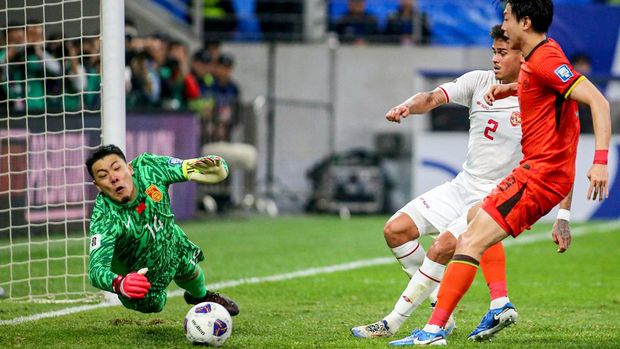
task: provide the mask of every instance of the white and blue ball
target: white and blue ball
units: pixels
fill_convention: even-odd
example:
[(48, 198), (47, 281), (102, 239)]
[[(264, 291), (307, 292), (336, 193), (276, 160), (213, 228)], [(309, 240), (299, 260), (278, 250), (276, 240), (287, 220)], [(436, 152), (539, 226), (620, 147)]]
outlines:
[(196, 305), (190, 309), (185, 317), (184, 324), (185, 333), (189, 341), (196, 343), (205, 344), (216, 347), (222, 346), (230, 336), (232, 331), (232, 320), (230, 315), (224, 307), (216, 303), (210, 302), (204, 302)]

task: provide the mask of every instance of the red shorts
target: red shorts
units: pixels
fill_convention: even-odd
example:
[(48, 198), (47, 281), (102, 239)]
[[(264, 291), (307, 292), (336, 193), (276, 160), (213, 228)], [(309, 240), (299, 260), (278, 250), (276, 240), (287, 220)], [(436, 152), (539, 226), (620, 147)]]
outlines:
[(567, 195), (572, 187), (572, 183), (560, 183), (549, 180), (544, 171), (538, 171), (531, 169), (529, 164), (525, 163), (515, 169), (505, 178), (498, 185), (483, 201), (481, 206), (502, 228), (508, 234), (516, 237), (545, 215)]

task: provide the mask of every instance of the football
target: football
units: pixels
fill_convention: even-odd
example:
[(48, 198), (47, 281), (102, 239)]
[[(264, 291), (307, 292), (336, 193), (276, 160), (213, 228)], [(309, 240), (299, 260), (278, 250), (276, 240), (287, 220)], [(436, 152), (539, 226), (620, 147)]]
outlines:
[(232, 331), (232, 320), (230, 315), (224, 307), (216, 303), (210, 302), (204, 302), (196, 305), (190, 309), (185, 317), (184, 324), (184, 330), (189, 341), (196, 344), (205, 344), (216, 347), (222, 346), (230, 336)]

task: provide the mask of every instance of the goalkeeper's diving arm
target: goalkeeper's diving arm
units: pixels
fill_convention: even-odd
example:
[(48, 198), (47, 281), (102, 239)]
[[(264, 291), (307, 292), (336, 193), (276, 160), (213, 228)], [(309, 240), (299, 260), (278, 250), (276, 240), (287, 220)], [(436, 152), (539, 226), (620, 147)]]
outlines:
[(205, 184), (214, 184), (222, 181), (228, 177), (229, 171), (227, 163), (222, 157), (215, 155), (207, 155), (207, 156), (191, 159), (184, 160), (182, 164), (183, 175), (184, 175), (186, 179)]

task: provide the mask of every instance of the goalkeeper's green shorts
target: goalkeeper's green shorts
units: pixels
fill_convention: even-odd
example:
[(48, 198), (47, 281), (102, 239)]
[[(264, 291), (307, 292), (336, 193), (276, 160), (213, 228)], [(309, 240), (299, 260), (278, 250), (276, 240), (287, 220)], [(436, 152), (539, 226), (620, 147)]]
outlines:
[[(175, 272), (162, 276), (158, 276), (157, 279), (162, 280), (167, 287), (174, 279), (184, 280), (188, 280), (195, 277), (196, 267), (198, 263), (204, 260), (204, 256), (200, 248), (190, 241), (180, 227), (175, 226), (176, 233), (178, 241), (176, 245), (178, 252), (177, 266)], [(147, 294), (144, 299), (136, 300), (129, 299), (119, 296), (120, 301), (126, 308), (145, 313), (154, 313), (162, 311), (167, 301), (167, 292), (165, 288), (160, 290), (155, 290), (151, 289)]]

